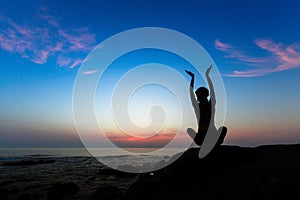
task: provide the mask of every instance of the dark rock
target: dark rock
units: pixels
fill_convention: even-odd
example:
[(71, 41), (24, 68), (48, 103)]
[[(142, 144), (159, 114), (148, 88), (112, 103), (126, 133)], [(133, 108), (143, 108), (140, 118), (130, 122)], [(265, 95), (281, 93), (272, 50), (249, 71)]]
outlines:
[(124, 177), (132, 177), (136, 176), (136, 174), (130, 173), (125, 172), (109, 168), (104, 168), (106, 169), (101, 169), (98, 174), (98, 175), (107, 177), (110, 176), (121, 177), (119, 178)]
[(39, 194), (34, 194), (26, 193), (21, 195), (16, 199), (19, 200), (36, 200), (41, 199), (41, 196), (37, 195)]
[(299, 169), (300, 163), (300, 156), (298, 156), (300, 151), (300, 146), (296, 145), (289, 148), (280, 146), (278, 147), (245, 148), (234, 146), (221, 146), (214, 152), (202, 159), (198, 158), (199, 149), (195, 148), (187, 150), (180, 158), (170, 165), (163, 169), (150, 173), (141, 174), (137, 180), (127, 191), (123, 196), (123, 199), (131, 200), (170, 199), (174, 200), (195, 199), (277, 199), (291, 199), (294, 195), (298, 195), (297, 191), (300, 186), (300, 173)]
[(0, 189), (0, 199), (4, 200), (8, 198), (8, 191), (4, 189)]
[(120, 199), (121, 193), (121, 192), (117, 187), (108, 185), (109, 186), (105, 186), (98, 189), (91, 195), (89, 199), (92, 200), (115, 200)]
[(80, 189), (75, 183), (71, 182), (70, 182), (66, 184), (57, 183), (55, 184), (49, 189), (48, 194), (47, 200), (60, 200), (67, 196), (72, 196), (76, 194)]

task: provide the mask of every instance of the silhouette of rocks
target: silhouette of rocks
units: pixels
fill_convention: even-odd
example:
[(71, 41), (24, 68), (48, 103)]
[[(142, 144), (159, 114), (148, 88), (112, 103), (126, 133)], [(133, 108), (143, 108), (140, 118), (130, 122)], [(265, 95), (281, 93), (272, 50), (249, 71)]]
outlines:
[(116, 170), (111, 168), (107, 168), (105, 169), (101, 169), (103, 170), (99, 171), (98, 175), (107, 177), (111, 176), (120, 177), (132, 177), (136, 175), (134, 174), (125, 172)]
[(101, 187), (96, 190), (90, 197), (89, 199), (92, 200), (115, 200), (120, 199), (121, 192), (117, 187), (108, 185), (108, 186)]
[(60, 200), (67, 196), (69, 197), (75, 195), (80, 189), (75, 183), (71, 182), (70, 182), (66, 184), (58, 183), (55, 184), (49, 189), (48, 194), (47, 200)]
[(8, 191), (5, 189), (1, 189), (0, 192), (0, 199), (6, 199), (8, 196)]
[(41, 196), (37, 195), (39, 194), (34, 194), (26, 193), (21, 195), (16, 199), (19, 200), (34, 200), (41, 199)]
[(141, 174), (137, 180), (127, 191), (124, 195), (123, 199), (133, 200), (138, 199), (148, 200), (153, 199), (178, 199), (182, 200), (186, 199), (190, 200), (195, 199), (275, 199), (291, 199), (295, 196), (298, 196), (298, 192), (300, 187), (300, 158), (299, 154), (300, 150), (300, 145), (280, 145), (278, 146), (265, 146), (254, 148), (246, 148), (231, 146), (222, 146), (213, 153), (203, 159), (198, 158), (199, 149), (194, 148), (187, 151), (177, 160), (169, 166), (153, 173)]

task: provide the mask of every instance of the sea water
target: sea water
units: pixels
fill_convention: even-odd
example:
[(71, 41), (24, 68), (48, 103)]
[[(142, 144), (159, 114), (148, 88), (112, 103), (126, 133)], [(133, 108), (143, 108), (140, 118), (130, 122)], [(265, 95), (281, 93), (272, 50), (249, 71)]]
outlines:
[[(34, 156), (41, 156), (62, 157), (85, 157), (94, 156), (89, 153), (87, 149), (83, 148), (0, 148), (0, 158), (11, 157)], [(162, 149), (158, 152), (156, 148), (125, 148), (129, 151), (123, 151), (121, 154), (116, 148), (90, 148), (94, 151), (101, 152), (101, 155), (106, 156), (129, 156), (134, 154), (137, 155), (146, 155), (148, 154), (156, 156), (172, 156), (175, 154), (185, 150), (182, 148), (166, 148)]]
[(101, 163), (106, 165), (117, 169), (121, 166), (126, 167), (126, 172), (128, 167), (140, 168), (156, 166), (159, 162), (163, 164), (169, 162), (174, 155), (184, 151), (186, 149), (176, 148), (165, 148), (160, 150), (153, 148), (128, 148), (123, 151), (113, 148), (95, 148), (89, 149), (95, 152), (93, 156), (87, 149), (83, 148), (0, 148), (0, 164), (4, 162), (10, 161), (21, 160), (31, 160), (45, 158), (75, 157), (94, 157)]

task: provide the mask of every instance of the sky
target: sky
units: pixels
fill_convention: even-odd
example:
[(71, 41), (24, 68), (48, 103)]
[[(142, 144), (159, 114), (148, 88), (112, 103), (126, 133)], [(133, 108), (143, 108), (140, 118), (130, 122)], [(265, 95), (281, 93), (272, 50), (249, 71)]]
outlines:
[[(97, 45), (108, 38), (123, 31), (141, 27), (161, 27), (175, 30), (187, 35), (202, 45), (215, 62), (222, 76), (226, 94), (226, 113), (225, 124), (229, 130), (225, 140), (226, 144), (246, 146), (256, 146), (264, 144), (285, 143), (300, 143), (300, 107), (298, 103), (300, 99), (300, 15), (298, 11), (300, 5), (298, 1), (265, 0), (257, 1), (197, 1), (187, 0), (161, 1), (157, 0), (145, 1), (132, 0), (120, 1), (111, 0), (107, 1), (29, 1), (1, 0), (0, 6), (0, 147), (82, 147), (74, 124), (72, 106), (73, 87), (82, 62)], [(110, 94), (116, 81), (133, 67), (142, 64), (154, 62), (172, 66), (189, 82), (189, 78), (184, 72), (185, 68), (194, 69), (188, 62), (168, 52), (146, 50), (134, 52), (117, 60), (105, 73), (97, 92), (97, 104), (101, 102), (103, 95), (101, 88), (105, 86), (105, 92)], [(163, 143), (170, 140), (170, 136), (178, 121), (174, 108), (178, 107), (177, 103), (165, 88), (153, 85), (136, 92), (129, 105), (136, 125), (142, 127), (149, 125), (149, 117), (143, 109), (160, 102), (170, 107), (170, 120), (162, 137), (153, 139), (154, 143), (158, 140)], [(96, 105), (98, 118), (106, 118), (105, 106)], [(104, 127), (111, 133), (119, 135), (118, 131), (107, 122)], [(196, 87), (206, 83), (196, 75)], [(91, 76), (97, 71), (87, 71), (85, 76)], [(145, 144), (140, 138), (136, 143)], [(140, 105), (136, 102), (145, 103)]]

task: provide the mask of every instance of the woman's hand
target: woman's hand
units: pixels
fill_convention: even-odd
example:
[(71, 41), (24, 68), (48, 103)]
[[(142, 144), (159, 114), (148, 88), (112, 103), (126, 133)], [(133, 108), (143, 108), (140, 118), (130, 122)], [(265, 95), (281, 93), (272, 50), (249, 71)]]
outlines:
[(194, 73), (190, 72), (192, 71), (185, 70), (185, 71), (189, 76), (194, 77)]
[(206, 76), (208, 76), (211, 70), (212, 66), (211, 64), (207, 69), (206, 72)]

